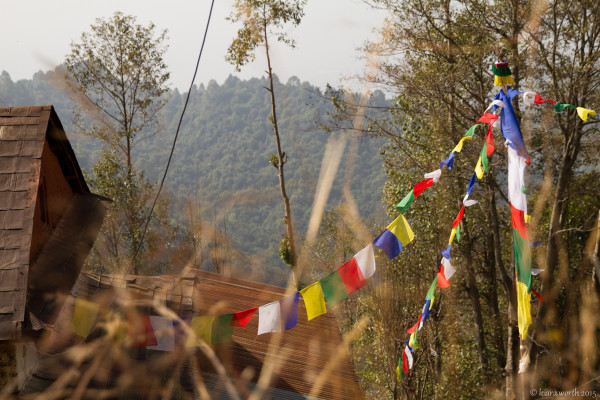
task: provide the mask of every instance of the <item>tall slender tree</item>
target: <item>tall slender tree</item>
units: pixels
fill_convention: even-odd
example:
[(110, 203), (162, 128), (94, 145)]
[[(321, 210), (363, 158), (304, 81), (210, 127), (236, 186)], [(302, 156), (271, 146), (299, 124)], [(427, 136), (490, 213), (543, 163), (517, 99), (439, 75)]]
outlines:
[(303, 10), (304, 0), (283, 1), (279, 0), (235, 0), (234, 5), (234, 12), (230, 18), (233, 22), (243, 22), (243, 27), (238, 32), (228, 50), (226, 58), (239, 71), (241, 67), (254, 60), (257, 48), (263, 47), (267, 65), (267, 74), (270, 86), (266, 88), (269, 94), (271, 103), (271, 112), (269, 119), (272, 125), (276, 144), (276, 153), (272, 153), (269, 162), (277, 169), (284, 212), (283, 218), (286, 228), (286, 232), (280, 244), (280, 255), (283, 261), (292, 269), (296, 285), (300, 287), (300, 277), (297, 268), (297, 256), (293, 222), (290, 201), (286, 189), (284, 171), (284, 166), (287, 161), (287, 155), (282, 149), (276, 106), (276, 90), (274, 82), (274, 75), (271, 60), (271, 48), (273, 39), (293, 47), (295, 42), (285, 32), (284, 27), (289, 24), (296, 27), (300, 22), (304, 14)]
[[(144, 26), (136, 23), (135, 17), (116, 12), (112, 17), (106, 19), (98, 18), (89, 31), (82, 34), (79, 42), (72, 43), (70, 53), (66, 56), (67, 80), (74, 94), (76, 111), (74, 115), (75, 126), (81, 133), (101, 140), (105, 149), (89, 177), (93, 190), (115, 200), (92, 252), (91, 267), (98, 270), (116, 271), (132, 264), (134, 274), (164, 269), (163, 262), (150, 259), (162, 252), (174, 236), (174, 231), (169, 226), (166, 210), (168, 203), (164, 200), (152, 219), (146, 239), (142, 244), (142, 227), (149, 216), (153, 186), (135, 166), (133, 150), (141, 140), (157, 133), (159, 125), (158, 114), (166, 103), (167, 99), (169, 73), (163, 58), (166, 48), (166, 31), (157, 32), (154, 23)], [(163, 243), (157, 240), (159, 235), (163, 237)]]

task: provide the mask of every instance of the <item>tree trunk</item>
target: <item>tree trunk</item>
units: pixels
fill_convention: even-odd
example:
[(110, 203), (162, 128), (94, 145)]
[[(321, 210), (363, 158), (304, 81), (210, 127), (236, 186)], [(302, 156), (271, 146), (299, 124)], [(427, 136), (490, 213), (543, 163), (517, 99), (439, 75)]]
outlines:
[(263, 31), (268, 69), (267, 70), (269, 81), (269, 90), (271, 101), (271, 120), (276, 141), (277, 155), (277, 167), (281, 194), (284, 207), (284, 222), (286, 225), (287, 236), (289, 245), (290, 259), (291, 263), (290, 266), (292, 270), (295, 285), (298, 290), (300, 289), (300, 277), (296, 265), (297, 258), (296, 255), (294, 234), (291, 210), (289, 199), (286, 191), (284, 173), (284, 165), (286, 161), (286, 156), (282, 151), (278, 127), (274, 89), (273, 77), (270, 59), (267, 30), (266, 24)]

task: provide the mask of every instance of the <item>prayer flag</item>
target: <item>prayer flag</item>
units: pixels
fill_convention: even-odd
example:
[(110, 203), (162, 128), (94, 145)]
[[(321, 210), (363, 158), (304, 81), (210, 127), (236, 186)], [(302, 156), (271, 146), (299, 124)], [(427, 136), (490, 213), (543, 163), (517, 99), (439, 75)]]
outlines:
[(494, 144), (492, 131), (491, 126), (490, 127), (487, 134), (485, 139), (486, 141), (486, 155), (489, 156), (494, 152), (495, 148)]
[(573, 105), (569, 104), (564, 104), (559, 101), (555, 103), (555, 111), (558, 113), (562, 113), (565, 107), (566, 108), (576, 109), (577, 108)]
[(75, 299), (73, 316), (70, 328), (71, 331), (76, 334), (83, 337), (87, 337), (92, 329), (99, 311), (99, 305), (93, 302), (77, 297)]
[(464, 214), (465, 206), (464, 204), (463, 204), (454, 222), (453, 223), (452, 227), (455, 228), (458, 226)]
[(408, 223), (401, 213), (387, 228), (384, 232), (377, 237), (373, 242), (374, 245), (380, 247), (387, 255), (391, 260), (399, 254), (403, 247), (408, 244), (414, 239), (414, 235)]
[(348, 295), (350, 295), (365, 285), (366, 285), (366, 281), (362, 273), (358, 263), (355, 257), (354, 257), (337, 270), (341, 278), (344, 285), (346, 291)]
[(420, 324), (423, 315), (422, 313), (419, 317), (418, 321), (411, 327), (408, 330), (407, 328), (407, 333), (411, 334), (415, 332), (418, 328)]
[(464, 137), (460, 139), (458, 143), (452, 151), (452, 153), (457, 153), (461, 152), (465, 140), (472, 140), (473, 137), (471, 136), (462, 136)]
[[(492, 124), (498, 119), (498, 115), (486, 112), (482, 115), (478, 121), (478, 123)], [(497, 103), (498, 102), (494, 101), (493, 100), (492, 105), (493, 106), (499, 105), (500, 107), (504, 107), (504, 103), (501, 101)]]
[(336, 306), (340, 302), (344, 300), (349, 296), (345, 289), (344, 284), (338, 271), (335, 271), (323, 278), (319, 281), (322, 289), (323, 294), (328, 305), (332, 308)]
[(277, 332), (281, 332), (281, 314), (280, 303), (279, 301), (275, 301), (259, 307), (259, 316), (258, 331), (257, 335), (268, 333)]
[(451, 246), (453, 245), (449, 244), (445, 250), (441, 252), (442, 256), (443, 256), (449, 260), (453, 259), (452, 258), (450, 254)]
[(429, 317), (431, 313), (432, 305), (433, 307), (434, 298), (426, 300), (426, 301), (421, 314), (422, 316), (420, 322), (419, 330), (423, 325), (423, 324)]
[(214, 321), (215, 317), (213, 316), (201, 316), (192, 318), (190, 326), (195, 335), (189, 335), (187, 342), (187, 347), (195, 347), (209, 345), (211, 344), (212, 330), (212, 325)]
[(157, 346), (158, 344), (149, 315), (140, 314), (129, 312), (126, 313), (128, 322), (128, 330), (131, 347), (136, 347)]
[(483, 175), (484, 175), (484, 171), (482, 167), (482, 157), (480, 156), (476, 165), (475, 169), (475, 173), (478, 179), (482, 179)]
[(173, 351), (175, 341), (173, 321), (169, 318), (164, 317), (160, 316), (150, 316), (150, 321), (156, 338), (157, 344), (152, 346), (148, 346), (148, 349), (162, 351)]
[(434, 183), (438, 181), (440, 179), (442, 171), (440, 170), (442, 169), (438, 169), (429, 173), (424, 174), (424, 178), (428, 179), (431, 178), (432, 178)]
[(409, 348), (406, 345), (404, 353), (408, 361), (408, 369), (412, 369), (413, 365), (413, 357), (411, 352)]
[(588, 115), (597, 115), (597, 114), (594, 110), (582, 108), (583, 107), (577, 107), (576, 110), (580, 118), (585, 122), (587, 122)]
[(215, 317), (212, 325), (211, 334), (211, 344), (217, 344), (228, 343), (232, 342), (233, 328), (231, 324), (233, 318), (233, 314), (228, 314)]
[(402, 358), (403, 360), (402, 364), (403, 368), (403, 373), (404, 371), (405, 377), (408, 373), (408, 364), (406, 350), (403, 354)]
[(456, 271), (448, 259), (444, 258), (442, 258), (441, 264), (444, 268), (444, 275), (446, 279), (450, 279)]
[(549, 102), (553, 104), (557, 104), (557, 102), (552, 100), (544, 99), (543, 100), (539, 94), (535, 94), (535, 98), (534, 100), (535, 104), (541, 104), (545, 102)]
[(410, 205), (414, 201), (415, 197), (413, 189), (411, 189), (411, 191), (397, 204), (395, 208), (401, 213), (403, 213)]
[(467, 195), (470, 195), (474, 187), (474, 186), (476, 179), (476, 174), (474, 173), (471, 178), (468, 185), (467, 191)]
[(297, 314), (300, 292), (295, 293), (280, 300), (280, 309), (283, 322), (285, 330), (293, 329), (297, 324)]
[(230, 325), (235, 326), (244, 327), (252, 318), (255, 313), (258, 309), (258, 307), (254, 307), (252, 308), (234, 313)]
[(417, 345), (418, 344), (417, 339), (417, 333), (416, 331), (412, 333), (411, 332), (408, 342), (408, 346), (412, 348), (412, 349), (416, 349), (418, 348)]
[(306, 309), (308, 321), (318, 316), (326, 313), (325, 299), (323, 293), (321, 286), (319, 282), (316, 282), (304, 288), (300, 292), (304, 301)]
[(434, 178), (430, 178), (418, 183), (413, 186), (413, 193), (415, 198), (419, 196), (426, 188), (430, 187), (434, 182)]
[(376, 269), (374, 253), (373, 245), (374, 244), (370, 243), (353, 257), (356, 261), (364, 279), (368, 279), (374, 275)]
[(440, 264), (437, 274), (437, 283), (438, 287), (442, 288), (446, 288), (450, 286), (450, 284), (447, 279), (444, 273), (444, 266)]
[(469, 136), (469, 137), (473, 137), (476, 129), (476, 127), (480, 125), (481, 124), (477, 123), (469, 128), (467, 132), (465, 133), (464, 137)]
[(522, 135), (514, 109), (511, 102), (514, 97), (520, 93), (518, 90), (510, 88), (506, 94), (502, 89), (494, 99), (498, 99), (503, 101), (505, 105), (501, 110), (501, 131), (505, 139), (510, 140), (516, 147), (518, 153), (527, 159), (529, 157)]
[(429, 288), (426, 296), (426, 300), (430, 300), (434, 298), (435, 296), (435, 291), (437, 284), (437, 279), (438, 281), (437, 275), (436, 277)]
[(460, 242), (460, 225), (458, 225), (455, 229), (454, 227), (455, 233), (455, 234), (457, 242)]
[(447, 159), (446, 159), (440, 163), (440, 170), (445, 164), (448, 169), (448, 170), (452, 170), (454, 160), (456, 153), (452, 152), (451, 152)]

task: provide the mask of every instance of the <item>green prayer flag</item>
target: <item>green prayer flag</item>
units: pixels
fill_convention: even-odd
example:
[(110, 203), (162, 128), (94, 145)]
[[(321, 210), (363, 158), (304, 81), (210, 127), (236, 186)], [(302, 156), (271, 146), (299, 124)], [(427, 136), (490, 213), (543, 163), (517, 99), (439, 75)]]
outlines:
[(411, 191), (397, 204), (395, 208), (401, 213), (403, 213), (410, 205), (414, 200), (415, 198), (414, 193), (412, 188)]
[(564, 104), (559, 101), (555, 104), (555, 110), (557, 113), (561, 113), (564, 109), (564, 108), (568, 107), (574, 109), (576, 109), (576, 107), (570, 104)]
[(457, 242), (460, 242), (460, 223), (455, 229), (455, 235)]
[(340, 274), (336, 271), (335, 271), (320, 280), (320, 283), (325, 299), (330, 307), (333, 307), (348, 297), (347, 293)]
[(231, 324), (233, 318), (233, 314), (227, 314), (225, 315), (217, 316), (213, 322), (211, 333), (211, 343), (214, 344), (228, 343), (232, 341), (233, 327)]
[(488, 166), (487, 147), (487, 143), (484, 143), (480, 155), (483, 168), (485, 173), (488, 173)]
[(480, 125), (480, 123), (477, 124), (472, 126), (471, 126), (468, 130), (464, 135), (463, 137), (470, 137), (474, 136), (475, 131), (476, 127)]
[(435, 290), (437, 285), (437, 276), (436, 276), (429, 289), (426, 296), (426, 300), (430, 300), (434, 298), (435, 294)]

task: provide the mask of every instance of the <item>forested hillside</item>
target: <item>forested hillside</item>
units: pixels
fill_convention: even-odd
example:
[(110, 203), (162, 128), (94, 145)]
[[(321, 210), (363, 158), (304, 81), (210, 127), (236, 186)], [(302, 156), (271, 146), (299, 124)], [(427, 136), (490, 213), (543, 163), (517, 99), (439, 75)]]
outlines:
[[(265, 79), (241, 80), (231, 76), (221, 86), (215, 82), (194, 87), (183, 123), (166, 183), (167, 195), (171, 197), (173, 217), (183, 224), (188, 222), (190, 205), (202, 211), (202, 218), (216, 224), (233, 241), (233, 248), (277, 271), (286, 271), (278, 255), (279, 243), (284, 232), (283, 215), (276, 170), (269, 162), (270, 154), (276, 152), (271, 124), (268, 119), (270, 108)], [(292, 77), (286, 84), (277, 83), (278, 114), (282, 138), (282, 146), (288, 157), (286, 176), (296, 230), (300, 237), (305, 233), (324, 152), (329, 136), (318, 126), (332, 106), (321, 99), (319, 89)], [(60, 70), (45, 73), (39, 72), (32, 79), (13, 82), (5, 71), (0, 77), (0, 106), (15, 106), (37, 104), (53, 104), (72, 143), (82, 168), (90, 170), (101, 151), (100, 142), (75, 135), (72, 125), (72, 102), (63, 82)], [(380, 200), (385, 178), (377, 140), (362, 138), (359, 143), (358, 163), (355, 168), (351, 186), (362, 217), (368, 220), (385, 214)], [(144, 171), (152, 183), (158, 181), (164, 169), (186, 94), (173, 89), (168, 103), (162, 112), (162, 128), (160, 132), (135, 148), (137, 167)], [(345, 164), (343, 160), (329, 199), (329, 208), (339, 205)], [(376, 93), (371, 101), (383, 106), (385, 99), (381, 93)]]

